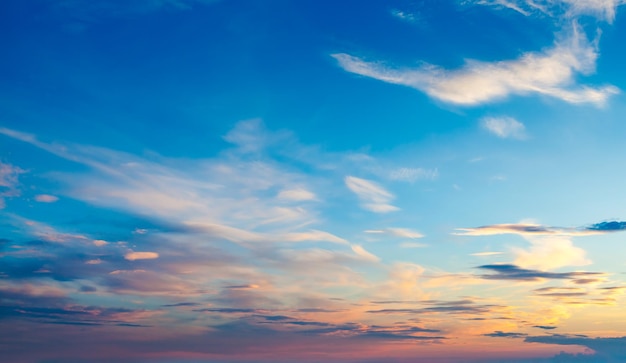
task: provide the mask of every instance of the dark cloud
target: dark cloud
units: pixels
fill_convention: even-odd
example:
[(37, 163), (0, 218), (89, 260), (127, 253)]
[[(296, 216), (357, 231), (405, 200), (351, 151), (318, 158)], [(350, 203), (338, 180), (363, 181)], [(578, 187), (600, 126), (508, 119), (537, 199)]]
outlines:
[(487, 313), (501, 306), (495, 305), (485, 305), (475, 304), (472, 300), (443, 301), (431, 300), (422, 302), (425, 305), (432, 305), (427, 307), (419, 308), (384, 309), (376, 310), (369, 310), (368, 313), (379, 314), (416, 314), (439, 313), (464, 314), (476, 314)]
[(576, 284), (582, 285), (596, 283), (602, 281), (601, 279), (588, 278), (584, 278), (582, 279), (576, 279), (572, 281)]
[(607, 222), (602, 222), (590, 225), (591, 226), (586, 227), (587, 230), (594, 231), (613, 232), (622, 231), (626, 230), (626, 221), (605, 221)]
[(192, 311), (199, 312), (208, 312), (221, 313), (230, 314), (251, 313), (261, 313), (264, 311), (263, 310), (248, 308), (206, 308), (202, 309), (196, 309)]
[(127, 323), (119, 318), (120, 314), (130, 314), (143, 311), (124, 308), (115, 308), (95, 306), (88, 306), (77, 304), (68, 297), (47, 295), (25, 289), (10, 289), (0, 289), (0, 320), (15, 321), (20, 321), (24, 320), (43, 324), (66, 325), (88, 326), (117, 325)]
[(496, 332), (485, 334), (483, 334), (483, 336), (492, 337), (514, 338), (520, 338), (528, 336), (526, 335), (528, 334), (510, 332), (494, 331)]
[(164, 307), (190, 307), (197, 306), (201, 305), (199, 303), (191, 302), (180, 302), (182, 303), (166, 304), (161, 306)]
[(572, 280), (584, 277), (601, 275), (604, 273), (598, 272), (579, 272), (559, 273), (539, 271), (539, 270), (524, 269), (512, 264), (493, 264), (478, 266), (476, 268), (495, 272), (491, 274), (479, 275), (480, 278), (491, 280), (509, 280), (530, 281), (534, 281), (542, 279), (567, 279)]
[(532, 326), (535, 328), (547, 330), (552, 330), (558, 328), (555, 326), (550, 326), (538, 325), (534, 325), (536, 326)]
[[(564, 335), (557, 334), (546, 336), (530, 336), (525, 339), (525, 342), (564, 345), (576, 345), (588, 347), (595, 352), (593, 355), (582, 355), (576, 356), (567, 354), (554, 356), (556, 358), (575, 358), (580, 360), (571, 360), (573, 362), (603, 362), (620, 363), (626, 361), (626, 337), (598, 338), (593, 338), (582, 335)], [(553, 360), (556, 362), (570, 362), (570, 360)]]

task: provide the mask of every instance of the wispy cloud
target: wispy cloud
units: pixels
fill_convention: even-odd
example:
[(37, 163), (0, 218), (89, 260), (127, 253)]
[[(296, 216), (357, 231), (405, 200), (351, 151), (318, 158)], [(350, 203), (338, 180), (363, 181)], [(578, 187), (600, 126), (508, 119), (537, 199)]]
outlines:
[(481, 257), (488, 256), (502, 255), (504, 253), (502, 252), (494, 252), (489, 251), (485, 252), (481, 252), (475, 253), (470, 254), (473, 256), (477, 256)]
[(485, 62), (469, 59), (461, 69), (447, 70), (434, 65), (426, 64), (414, 69), (408, 69), (391, 66), (378, 62), (371, 62), (349, 54), (339, 53), (332, 55), (344, 70), (353, 73), (390, 83), (411, 87), (426, 93), (431, 97), (444, 102), (468, 106), (477, 105), (503, 99), (511, 95), (521, 95), (538, 94), (552, 97), (574, 104), (590, 103), (602, 106), (611, 95), (618, 93), (618, 89), (613, 85), (596, 86), (576, 85), (574, 79), (575, 74), (592, 74), (595, 70), (595, 65), (598, 54), (597, 46), (588, 40), (578, 25), (574, 24), (558, 42), (551, 48), (541, 52), (526, 52), (519, 59), (490, 62)]
[(19, 184), (18, 178), (20, 174), (24, 173), (25, 171), (18, 167), (0, 161), (0, 209), (3, 209), (5, 206), (5, 198), (19, 196), (20, 192), (18, 188)]
[(483, 128), (494, 135), (501, 138), (510, 138), (522, 140), (527, 137), (524, 124), (511, 117), (484, 117), (480, 123), (482, 128)]
[(491, 337), (511, 338), (523, 338), (527, 336), (528, 335), (523, 333), (507, 332), (497, 331), (492, 333), (484, 334), (484, 336)]
[(377, 213), (386, 213), (399, 210), (399, 208), (390, 204), (394, 197), (391, 193), (376, 183), (372, 181), (351, 176), (347, 176), (344, 180), (346, 185), (353, 193), (357, 195), (361, 202), (361, 206), (365, 209)]
[(470, 0), (465, 3), (476, 3), (474, 4), (497, 6), (511, 9), (528, 16), (538, 13), (559, 18), (571, 19), (584, 15), (589, 15), (610, 23), (614, 20), (616, 11), (618, 7), (626, 3), (624, 0)]
[(412, 183), (418, 180), (424, 180), (422, 179), (433, 180), (438, 177), (439, 173), (437, 169), (411, 168), (402, 167), (395, 169), (390, 172), (389, 179), (397, 181), (403, 181)]

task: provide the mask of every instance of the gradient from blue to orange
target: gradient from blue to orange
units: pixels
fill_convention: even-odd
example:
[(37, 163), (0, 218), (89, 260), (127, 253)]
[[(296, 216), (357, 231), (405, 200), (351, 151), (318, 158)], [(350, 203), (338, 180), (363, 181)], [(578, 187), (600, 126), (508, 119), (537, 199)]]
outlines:
[(0, 169), (0, 355), (14, 363), (143, 362), (174, 363), (271, 362), (617, 362), (626, 361), (626, 314), (623, 310), (626, 275), (625, 161), (626, 53), (622, 44), (626, 30), (623, 0), (448, 0), (398, 1), (105, 0), (99, 1), (5, 0), (0, 5)]

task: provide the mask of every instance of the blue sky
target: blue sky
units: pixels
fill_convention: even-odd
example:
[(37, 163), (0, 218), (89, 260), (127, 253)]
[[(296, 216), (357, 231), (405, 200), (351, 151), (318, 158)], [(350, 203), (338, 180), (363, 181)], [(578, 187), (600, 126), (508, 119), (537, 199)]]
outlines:
[(0, 40), (6, 49), (0, 63), (0, 325), (0, 351), (14, 362), (79, 362), (83, 361), (174, 362), (358, 361), (431, 362), (622, 361), (626, 316), (620, 307), (624, 302), (626, 262), (624, 192), (625, 77), (624, 12), (622, 0), (508, 0), (382, 1), (372, 2), (192, 0), (8, 1), (0, 4)]

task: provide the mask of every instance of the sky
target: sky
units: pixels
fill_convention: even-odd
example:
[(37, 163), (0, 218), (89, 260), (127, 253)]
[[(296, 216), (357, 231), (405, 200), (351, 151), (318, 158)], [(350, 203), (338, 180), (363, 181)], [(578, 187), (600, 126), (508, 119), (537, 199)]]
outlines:
[(12, 363), (293, 363), (626, 362), (626, 195), (623, 184), (626, 179), (626, 71), (626, 0), (296, 0), (5, 0), (0, 3), (0, 309), (0, 355)]

